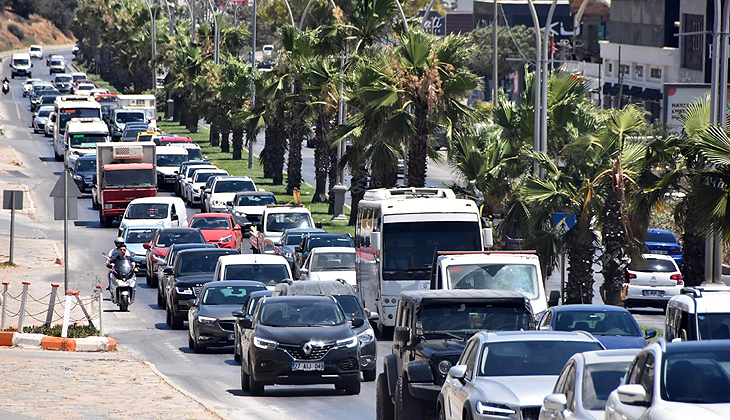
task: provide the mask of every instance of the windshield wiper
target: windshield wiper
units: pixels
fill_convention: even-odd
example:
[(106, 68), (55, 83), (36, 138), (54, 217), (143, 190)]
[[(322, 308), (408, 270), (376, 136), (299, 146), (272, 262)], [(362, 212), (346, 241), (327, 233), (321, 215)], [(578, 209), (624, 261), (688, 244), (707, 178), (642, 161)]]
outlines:
[(426, 335), (444, 335), (457, 339), (461, 341), (466, 341), (468, 340), (464, 337), (459, 335), (444, 331), (439, 331), (441, 332), (430, 332), (423, 334)]
[(430, 272), (431, 268), (429, 267), (423, 267), (421, 268), (417, 268), (399, 269), (387, 270), (392, 272), (401, 273), (410, 273), (428, 271)]

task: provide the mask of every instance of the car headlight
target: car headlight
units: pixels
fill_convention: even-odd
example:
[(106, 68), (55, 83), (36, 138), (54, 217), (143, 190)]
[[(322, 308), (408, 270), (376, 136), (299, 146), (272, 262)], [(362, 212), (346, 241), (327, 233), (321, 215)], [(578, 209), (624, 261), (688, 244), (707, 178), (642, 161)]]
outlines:
[(193, 295), (193, 290), (189, 287), (180, 287), (176, 286), (176, 290), (177, 294), (182, 295)]
[(368, 328), (368, 329), (358, 334), (358, 338), (361, 345), (363, 345), (369, 343), (373, 341), (375, 337), (374, 331), (372, 328)]
[(290, 252), (285, 252), (284, 255), (287, 258), (293, 258), (293, 254)]
[(358, 336), (348, 338), (339, 340), (336, 341), (336, 346), (339, 348), (350, 348), (354, 347), (358, 345)]
[(211, 324), (216, 322), (217, 320), (216, 318), (203, 316), (198, 316), (197, 320), (201, 323), (206, 324)]
[(489, 403), (484, 403), (479, 400), (476, 404), (476, 409), (479, 414), (484, 415), (488, 415), (507, 416), (515, 414), (515, 410), (512, 409), (505, 405)]
[(234, 236), (230, 235), (219, 239), (219, 242), (228, 242), (232, 241), (233, 237)]
[(83, 179), (81, 175), (73, 175), (73, 179), (76, 180), (81, 181)]
[(201, 188), (193, 188), (193, 193), (198, 194), (199, 194), (201, 190), (199, 189)]
[(114, 206), (110, 203), (106, 203), (105, 205), (104, 203), (104, 209), (112, 209), (113, 207)]
[(273, 340), (265, 339), (258, 337), (253, 337), (253, 342), (254, 346), (259, 347), (257, 348), (272, 350), (276, 348), (277, 348), (278, 344), (277, 342)]
[(452, 366), (452, 363), (448, 360), (441, 360), (437, 366), (438, 372), (443, 376), (447, 376), (447, 375), (449, 371)]

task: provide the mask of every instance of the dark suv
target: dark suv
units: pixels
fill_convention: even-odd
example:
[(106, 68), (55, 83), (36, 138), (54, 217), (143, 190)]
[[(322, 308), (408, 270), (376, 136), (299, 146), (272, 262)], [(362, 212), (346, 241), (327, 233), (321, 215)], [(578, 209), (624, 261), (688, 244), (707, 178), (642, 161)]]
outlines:
[(294, 259), (292, 270), (294, 278), (299, 278), (301, 275), (300, 270), (313, 248), (322, 247), (354, 247), (354, 242), (352, 237), (348, 234), (324, 233), (311, 233), (303, 235), (300, 246), (295, 248)]
[[(364, 309), (352, 286), (341, 280), (301, 281), (295, 281), (289, 280), (276, 285), (272, 296), (331, 296), (335, 298), (343, 310), (349, 323), (356, 318), (369, 319), (369, 312)], [(369, 382), (374, 381), (376, 377), (377, 343), (374, 332), (369, 323), (365, 323), (361, 326), (352, 328), (358, 338), (360, 346), (360, 367), (362, 371), (364, 381)]]
[(393, 418), (395, 412), (409, 412), (408, 418), (420, 418), (420, 412), (435, 411), (439, 393), (450, 368), (456, 364), (468, 339), (477, 331), (515, 331), (536, 329), (529, 299), (516, 292), (488, 290), (425, 290), (401, 292), (399, 300), (392, 353), (384, 357), (384, 371), (378, 376), (376, 386), (376, 418)]
[[(253, 395), (263, 394), (265, 385), (285, 384), (290, 385), (313, 384), (330, 384), (350, 395), (359, 394), (361, 389), (358, 338), (351, 329), (340, 306), (333, 297), (315, 296), (283, 296), (262, 298), (255, 311), (252, 319), (244, 318), (239, 321), (241, 327), (252, 330), (240, 344), (241, 354), (241, 388)], [(363, 318), (354, 318), (351, 325), (356, 328), (364, 324)]]

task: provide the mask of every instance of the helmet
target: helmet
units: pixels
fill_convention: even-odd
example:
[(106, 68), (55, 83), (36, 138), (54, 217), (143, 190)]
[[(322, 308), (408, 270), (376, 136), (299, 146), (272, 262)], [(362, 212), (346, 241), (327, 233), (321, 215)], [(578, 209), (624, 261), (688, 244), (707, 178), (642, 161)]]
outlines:
[(124, 245), (124, 239), (121, 237), (117, 237), (114, 241), (115, 247), (118, 248)]

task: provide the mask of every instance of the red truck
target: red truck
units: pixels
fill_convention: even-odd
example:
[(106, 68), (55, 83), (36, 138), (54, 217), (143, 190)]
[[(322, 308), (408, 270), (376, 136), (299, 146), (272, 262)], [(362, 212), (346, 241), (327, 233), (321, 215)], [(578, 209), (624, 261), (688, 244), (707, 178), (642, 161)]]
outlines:
[(99, 210), (99, 221), (105, 227), (111, 227), (113, 221), (121, 219), (129, 203), (136, 198), (147, 197), (153, 197), (157, 195), (157, 188), (155, 144), (151, 142), (137, 142), (133, 143), (101, 143), (96, 145), (97, 165), (92, 190), (92, 208)]

